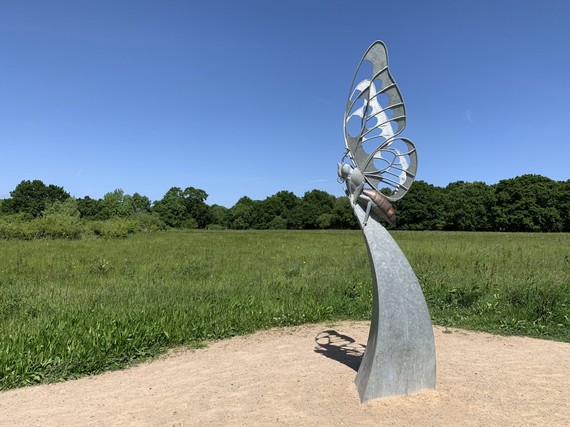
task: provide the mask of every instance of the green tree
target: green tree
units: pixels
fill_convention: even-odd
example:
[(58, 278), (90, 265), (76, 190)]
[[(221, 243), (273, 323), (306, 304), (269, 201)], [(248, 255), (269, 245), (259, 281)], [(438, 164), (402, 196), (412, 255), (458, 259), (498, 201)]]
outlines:
[(333, 196), (321, 190), (313, 190), (305, 193), (301, 201), (296, 206), (291, 213), (291, 228), (316, 229), (321, 228), (325, 223), (323, 219), (319, 222), (319, 216), (326, 214), (332, 214), (335, 204), (336, 198)]
[(350, 200), (346, 197), (340, 197), (336, 199), (333, 211), (333, 218), (332, 227), (338, 229), (358, 229), (359, 227), (358, 221), (353, 211)]
[(570, 180), (558, 182), (558, 198), (557, 202), (558, 208), (559, 213), (563, 222), (563, 231), (570, 232)]
[(448, 230), (469, 231), (488, 231), (492, 229), (493, 225), (491, 211), (495, 202), (494, 189), (483, 182), (470, 182), (457, 181), (448, 185), (444, 191), (444, 203), (443, 216), (445, 223), (444, 228)]
[(94, 219), (100, 217), (101, 205), (101, 201), (99, 200), (93, 199), (87, 196), (76, 200), (77, 205), (77, 209), (79, 210), (81, 218)]
[(278, 230), (282, 230), (287, 229), (287, 220), (284, 218), (280, 216), (275, 216), (270, 222), (267, 227), (270, 229)]
[(45, 209), (47, 205), (57, 201), (64, 201), (70, 197), (69, 193), (65, 192), (63, 188), (51, 184), (46, 186), (41, 180), (24, 180), (18, 184), (12, 192), (10, 192), (11, 198), (4, 201), (3, 206), (3, 210), (7, 213), (22, 213), (34, 218), (40, 216)]
[(132, 208), (135, 213), (149, 213), (151, 210), (151, 200), (146, 196), (138, 194), (140, 193), (135, 192), (131, 197)]
[(219, 225), (224, 228), (228, 228), (228, 215), (229, 209), (224, 206), (214, 204), (210, 206), (210, 212), (211, 224)]
[(228, 224), (229, 227), (235, 229), (281, 229), (290, 228), (292, 213), (301, 201), (294, 193), (287, 191), (281, 191), (263, 200), (253, 200), (248, 197), (243, 197), (227, 212)]
[(325, 213), (320, 215), (317, 219), (317, 225), (319, 229), (328, 229), (332, 228), (334, 217), (334, 215), (330, 213)]
[(199, 228), (205, 228), (211, 221), (210, 209), (205, 202), (207, 200), (208, 194), (203, 190), (192, 187), (187, 187), (182, 194), (187, 211), (190, 217), (194, 219)]
[(47, 217), (56, 216), (79, 219), (81, 214), (78, 208), (78, 204), (76, 198), (71, 197), (63, 201), (56, 201), (48, 204), (43, 212), (43, 217)]
[(240, 230), (253, 228), (255, 222), (255, 202), (247, 196), (244, 196), (237, 201), (235, 205), (230, 208), (228, 212), (228, 224), (230, 228)]
[(289, 191), (279, 191), (279, 192), (263, 200), (258, 207), (258, 215), (257, 219), (259, 228), (265, 228), (280, 229), (287, 228), (292, 215), (293, 210), (297, 207), (301, 200), (293, 193)]
[(97, 218), (105, 220), (112, 218), (119, 217), (127, 217), (134, 213), (134, 209), (133, 198), (121, 189), (117, 189), (113, 191), (106, 193), (100, 203), (100, 210)]
[(300, 203), (300, 198), (293, 193), (289, 191), (282, 191), (278, 192), (274, 195), (269, 198), (277, 201), (281, 207), (281, 211), (290, 211), (296, 207)]
[(436, 187), (421, 180), (414, 183), (405, 197), (394, 203), (397, 216), (397, 227), (401, 229), (418, 230), (438, 230), (443, 228), (444, 222), (444, 216), (443, 189)]
[(543, 176), (532, 174), (528, 174), (501, 181), (495, 186), (496, 203), (493, 209), (494, 220), (496, 229), (502, 231), (520, 231), (543, 232), (562, 231), (564, 227), (564, 222), (558, 210), (558, 204), (560, 200), (559, 186), (557, 182)]
[(185, 222), (189, 218), (182, 194), (182, 190), (178, 187), (171, 187), (160, 201), (155, 202), (153, 209), (154, 212), (158, 212), (162, 221), (170, 227), (178, 228), (182, 228)]
[(210, 209), (205, 202), (208, 196), (205, 191), (191, 187), (189, 187), (184, 190), (178, 187), (171, 187), (160, 201), (154, 203), (153, 211), (158, 213), (163, 221), (170, 227), (181, 228), (193, 228), (198, 227), (203, 228), (210, 223), (211, 219)]

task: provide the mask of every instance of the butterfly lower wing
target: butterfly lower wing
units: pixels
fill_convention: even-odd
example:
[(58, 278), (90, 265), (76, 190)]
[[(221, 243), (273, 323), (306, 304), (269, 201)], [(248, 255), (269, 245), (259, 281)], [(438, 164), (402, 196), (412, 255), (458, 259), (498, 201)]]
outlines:
[(413, 142), (406, 138), (394, 138), (372, 152), (364, 164), (364, 170), (363, 174), (370, 185), (377, 190), (382, 192), (389, 200), (394, 201), (403, 197), (409, 189), (415, 179), (417, 168), (417, 151)]

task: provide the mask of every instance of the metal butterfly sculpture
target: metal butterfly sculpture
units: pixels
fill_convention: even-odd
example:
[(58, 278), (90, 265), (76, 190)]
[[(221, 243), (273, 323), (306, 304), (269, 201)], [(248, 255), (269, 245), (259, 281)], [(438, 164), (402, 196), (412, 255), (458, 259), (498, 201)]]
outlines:
[[(414, 180), (417, 168), (417, 154), (414, 144), (409, 139), (398, 137), (405, 127), (406, 115), (404, 103), (399, 89), (389, 71), (386, 45), (380, 41), (376, 41), (369, 47), (359, 64), (352, 82), (344, 117), (344, 131), (346, 152), (338, 167), (339, 180), (346, 183), (347, 188), (346, 192), (353, 204), (359, 203), (366, 211), (364, 223), (365, 226), (371, 214), (373, 218), (383, 218), (393, 225), (396, 221), (395, 212), (390, 202), (398, 200), (406, 194)], [(350, 164), (344, 162), (348, 157)]]

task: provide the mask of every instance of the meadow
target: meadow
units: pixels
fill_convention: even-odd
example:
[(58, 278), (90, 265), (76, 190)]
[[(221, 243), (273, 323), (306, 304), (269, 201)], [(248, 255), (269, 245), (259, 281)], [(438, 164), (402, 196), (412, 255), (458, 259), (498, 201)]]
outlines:
[[(0, 389), (61, 380), (118, 368), (157, 355), (174, 346), (199, 347), (207, 340), (220, 339), (269, 327), (346, 319), (368, 320), (371, 312), (371, 277), (364, 239), (359, 231), (202, 231), (195, 230), (137, 234), (125, 239), (112, 239), (0, 241)], [(434, 324), (487, 331), (495, 333), (525, 335), (570, 342), (570, 234), (423, 232), (392, 232), (413, 266), (424, 292)]]

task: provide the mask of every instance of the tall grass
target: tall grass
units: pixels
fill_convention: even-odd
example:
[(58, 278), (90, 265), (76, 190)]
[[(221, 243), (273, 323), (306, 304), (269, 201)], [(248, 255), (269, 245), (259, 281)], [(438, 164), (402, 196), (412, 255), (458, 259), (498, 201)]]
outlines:
[[(55, 381), (121, 367), (130, 362), (158, 354), (170, 346), (180, 345), (198, 346), (206, 339), (219, 339), (268, 327), (338, 319), (368, 319), (371, 311), (371, 279), (364, 241), (360, 233), (351, 231), (302, 232), (282, 231), (194, 231), (139, 234), (127, 239), (8, 241), (0, 242), (0, 388), (5, 389), (34, 383)], [(529, 335), (570, 341), (569, 297), (570, 293), (570, 235), (394, 232), (394, 236), (408, 257), (420, 280), (435, 323), (492, 331)]]
[(534, 336), (566, 341), (570, 341), (570, 234), (504, 233), (444, 233), (440, 232), (408, 233), (395, 232), (395, 237), (408, 257), (420, 281), (434, 322), (441, 325), (457, 326), (493, 332)]

